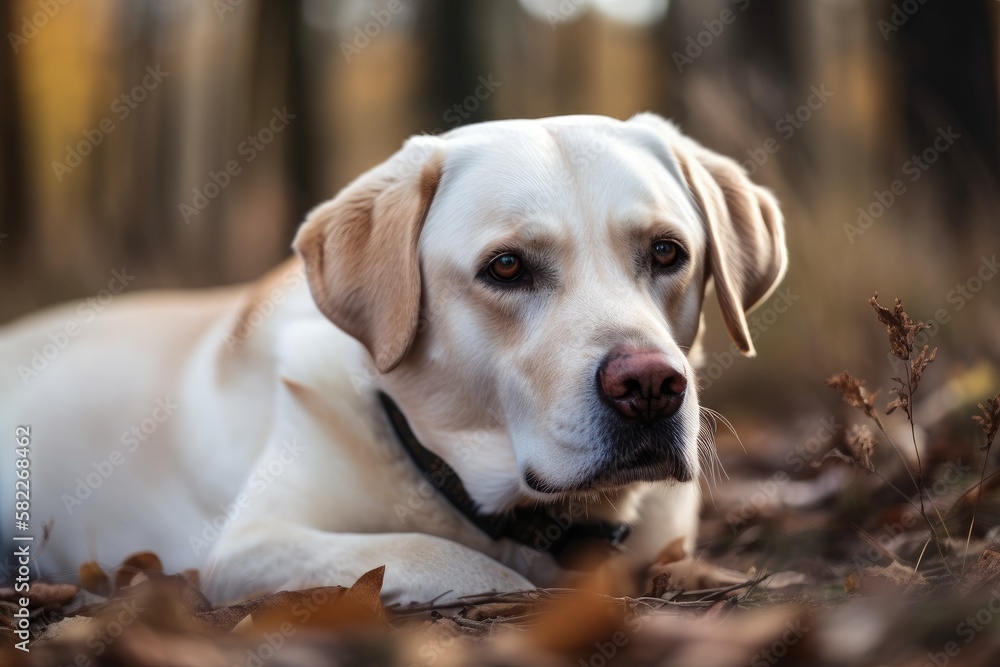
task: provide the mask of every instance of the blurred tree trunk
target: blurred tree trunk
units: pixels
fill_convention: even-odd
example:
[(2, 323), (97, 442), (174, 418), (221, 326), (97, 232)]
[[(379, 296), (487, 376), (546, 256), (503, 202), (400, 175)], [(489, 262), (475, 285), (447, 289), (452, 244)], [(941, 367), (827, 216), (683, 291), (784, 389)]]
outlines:
[[(466, 104), (479, 85), (478, 78), (489, 74), (481, 47), (485, 36), (480, 32), (490, 27), (481, 19), (487, 15), (488, 8), (485, 0), (428, 0), (417, 17), (417, 39), (426, 55), (425, 66), (422, 71), (425, 92), (421, 117), (425, 118), (425, 131), (446, 130), (455, 125), (478, 122), (489, 118), (491, 105), (489, 98)], [(461, 122), (449, 122), (454, 118)]]
[(993, 0), (956, 3), (928, 3), (900, 23), (897, 31), (892, 20), (897, 10), (887, 1), (881, 15), (883, 32), (890, 52), (900, 95), (898, 112), (904, 123), (903, 134), (910, 149), (916, 154), (933, 145), (940, 128), (952, 127), (962, 136), (956, 147), (964, 159), (948, 161), (952, 168), (933, 173), (943, 183), (949, 226), (966, 229), (977, 208), (984, 205), (983, 193), (995, 202), (1000, 174), (1000, 155), (997, 54), (997, 3)]
[[(272, 73), (273, 79), (261, 81), (255, 78), (254, 102), (258, 120), (265, 123), (277, 98), (287, 102), (289, 112), (297, 116), (285, 131), (287, 146), (285, 161), (287, 170), (291, 177), (288, 182), (290, 218), (282, 222), (289, 240), (308, 210), (317, 204), (323, 196), (320, 177), (321, 170), (313, 136), (315, 124), (313, 113), (318, 103), (315, 91), (318, 82), (315, 53), (316, 46), (303, 26), (301, 0), (289, 0), (281, 2), (264, 2), (260, 4), (254, 70)], [(336, 122), (336, 109), (325, 109), (324, 122)], [(266, 63), (275, 61), (285, 67), (268, 68)]]
[[(29, 184), (25, 147), (22, 136), (24, 123), (19, 71), (15, 53), (10, 44), (6, 44), (0, 50), (0, 103), (0, 208), (4, 212), (0, 218), (0, 257), (4, 258), (0, 266), (14, 269), (20, 255), (17, 251), (25, 247), (29, 230)], [(0, 11), (0, 36), (20, 32), (20, 27), (15, 25), (20, 16), (14, 16), (17, 9), (16, 3), (6, 3)]]

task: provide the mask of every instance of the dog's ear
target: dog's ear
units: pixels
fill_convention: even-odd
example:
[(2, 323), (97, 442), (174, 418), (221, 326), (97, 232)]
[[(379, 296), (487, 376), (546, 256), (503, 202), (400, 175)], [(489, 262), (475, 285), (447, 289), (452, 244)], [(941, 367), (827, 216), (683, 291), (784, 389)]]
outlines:
[(388, 372), (398, 365), (409, 349), (416, 335), (420, 310), (421, 282), (418, 247), (420, 232), (441, 178), (443, 163), (439, 139), (432, 137), (413, 137), (389, 160), (360, 176), (331, 200), (313, 210), (299, 230), (292, 246), (303, 260), (308, 283), (316, 305), (333, 323), (365, 345), (380, 372)]
[(704, 220), (708, 242), (708, 267), (728, 332), (739, 350), (746, 356), (754, 356), (755, 352), (746, 314), (770, 295), (783, 276), (787, 265), (783, 218), (776, 200), (770, 192), (750, 181), (742, 167), (733, 160), (712, 152), (679, 132), (674, 125), (653, 114), (641, 114), (632, 121), (650, 126), (665, 140), (667, 151), (665, 159), (676, 163), (669, 166), (685, 181)]

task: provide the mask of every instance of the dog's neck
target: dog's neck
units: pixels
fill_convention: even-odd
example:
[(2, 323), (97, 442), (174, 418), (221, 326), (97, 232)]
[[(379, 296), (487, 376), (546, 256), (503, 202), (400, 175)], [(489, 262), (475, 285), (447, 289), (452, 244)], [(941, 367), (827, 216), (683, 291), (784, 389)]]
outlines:
[(483, 513), (470, 496), (460, 477), (445, 461), (422, 445), (413, 432), (401, 410), (387, 394), (379, 391), (379, 399), (398, 441), (433, 488), (480, 530), (495, 540), (506, 538), (552, 556), (563, 566), (572, 567), (582, 563), (577, 557), (584, 552), (590, 564), (596, 558), (602, 559), (617, 551), (630, 532), (630, 526), (622, 521), (607, 521), (587, 517), (587, 506), (578, 501), (567, 501), (555, 507), (518, 507), (508, 511), (496, 513)]

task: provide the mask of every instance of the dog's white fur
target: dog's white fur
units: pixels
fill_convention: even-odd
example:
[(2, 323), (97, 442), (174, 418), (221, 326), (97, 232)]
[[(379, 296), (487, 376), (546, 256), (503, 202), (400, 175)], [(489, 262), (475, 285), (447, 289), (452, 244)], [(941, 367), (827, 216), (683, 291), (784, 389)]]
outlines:
[[(626, 122), (589, 116), (493, 122), (410, 139), (400, 151), (311, 213), (296, 239), (297, 257), (253, 285), (203, 292), (120, 296), (36, 375), (24, 381), (19, 370), (77, 312), (69, 305), (7, 325), (0, 335), (4, 508), (14, 496), (12, 446), (16, 424), (31, 425), (32, 521), (51, 521), (51, 538), (39, 561), (43, 575), (71, 572), (88, 558), (113, 564), (135, 550), (154, 550), (170, 570), (200, 566), (213, 598), (221, 600), (282, 588), (351, 583), (364, 572), (385, 563), (385, 599), (419, 601), (550, 583), (559, 571), (548, 555), (482, 534), (431, 489), (395, 440), (375, 399), (379, 388), (395, 398), (423, 443), (452, 465), (484, 512), (498, 512), (520, 504), (551, 503), (634, 524), (626, 551), (644, 562), (679, 535), (693, 548), (699, 502), (697, 482), (644, 481), (570, 495), (533, 492), (522, 479), (529, 467), (553, 487), (577, 485), (601, 465), (603, 431), (596, 412), (595, 368), (611, 348), (624, 343), (659, 348), (694, 380), (690, 358), (700, 327), (703, 298), (712, 277), (727, 327), (741, 351), (753, 353), (744, 313), (768, 295), (783, 274), (786, 261), (781, 217), (771, 196), (750, 182), (735, 163), (702, 148), (660, 118), (646, 113)], [(547, 282), (533, 290), (499, 290), (480, 279), (484, 260), (511, 248), (543, 260)], [(691, 260), (677, 273), (656, 277), (639, 270), (651, 239), (667, 235), (687, 248)], [(678, 413), (678, 455), (692, 473), (698, 471), (699, 406), (692, 388)], [(4, 544), (12, 533), (12, 511), (2, 516)]]

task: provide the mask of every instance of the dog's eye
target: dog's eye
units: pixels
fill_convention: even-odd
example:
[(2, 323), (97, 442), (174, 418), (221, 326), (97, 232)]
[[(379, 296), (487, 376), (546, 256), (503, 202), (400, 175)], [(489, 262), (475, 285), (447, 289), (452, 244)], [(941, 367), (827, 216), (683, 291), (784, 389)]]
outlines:
[(524, 264), (522, 259), (518, 255), (511, 253), (504, 253), (493, 259), (489, 265), (489, 270), (491, 277), (500, 282), (513, 282), (520, 278), (524, 270)]
[(659, 267), (666, 268), (674, 265), (682, 258), (682, 251), (680, 247), (676, 242), (668, 240), (657, 240), (652, 243), (651, 252), (654, 260)]

